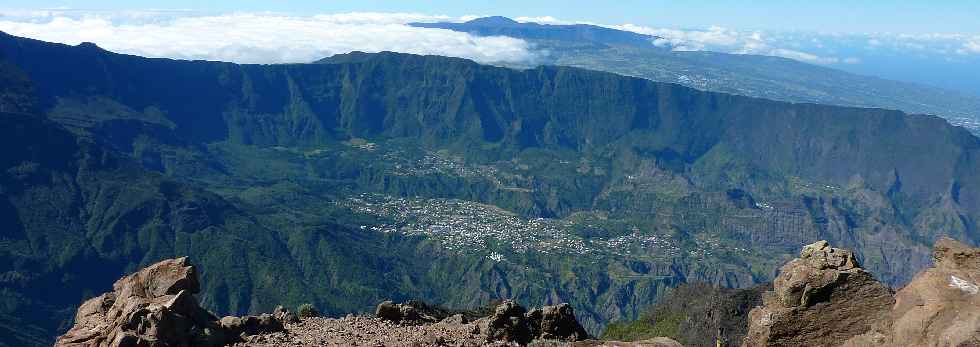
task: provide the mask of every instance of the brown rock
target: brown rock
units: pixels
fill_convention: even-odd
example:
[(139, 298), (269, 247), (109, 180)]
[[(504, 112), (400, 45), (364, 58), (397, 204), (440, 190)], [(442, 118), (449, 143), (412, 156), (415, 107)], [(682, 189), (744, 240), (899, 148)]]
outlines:
[(980, 346), (980, 263), (980, 248), (972, 248), (949, 238), (941, 238), (934, 246), (934, 267), (921, 272), (914, 277), (911, 282), (897, 293), (890, 324), (882, 324), (876, 331), (850, 341), (851, 346)]
[(980, 346), (980, 248), (973, 248), (948, 238), (941, 238), (934, 246), (934, 266), (919, 273), (904, 287), (894, 295), (893, 302), (882, 315), (882, 309), (888, 301), (879, 284), (858, 267), (848, 252), (830, 248), (824, 241), (805, 247), (801, 257), (784, 266), (764, 304), (750, 312), (750, 332), (743, 344), (747, 346), (790, 345), (895, 346)]
[(567, 342), (579, 341), (587, 339), (588, 335), (584, 328), (580, 325), (575, 316), (572, 307), (566, 303), (553, 306), (546, 306), (540, 309), (533, 309), (527, 313), (527, 318), (531, 328), (533, 338), (538, 339), (566, 341)]
[(375, 312), (375, 316), (383, 320), (396, 323), (413, 324), (432, 323), (438, 320), (422, 312), (411, 304), (396, 304), (390, 301), (385, 301), (377, 306)]
[(789, 346), (796, 345), (819, 346), (836, 346), (853, 337), (867, 333), (875, 326), (888, 319), (888, 314), (894, 302), (892, 291), (859, 266), (850, 251), (831, 247), (825, 240), (804, 247), (800, 256), (782, 267), (780, 275), (774, 280), (774, 291), (764, 294), (763, 305), (752, 310), (749, 315), (749, 331), (742, 346)]
[(495, 308), (494, 312), (491, 316), (478, 320), (479, 333), (482, 334), (487, 342), (501, 341), (508, 342), (514, 342), (520, 344), (527, 344), (532, 338), (532, 333), (531, 328), (526, 318), (526, 310), (515, 302), (510, 300), (506, 300)]
[(401, 311), (399, 307), (391, 301), (384, 301), (377, 306), (375, 312), (375, 316), (383, 320), (395, 322), (400, 322), (402, 318), (401, 315)]
[(207, 323), (196, 321), (209, 318), (209, 314), (202, 312), (192, 294), (200, 291), (196, 272), (185, 257), (160, 262), (119, 280), (113, 285), (114, 291), (89, 300), (82, 305), (76, 315), (75, 326), (56, 341), (56, 346), (103, 346), (134, 345), (188, 345), (197, 336), (191, 331), (193, 327)]
[[(82, 304), (77, 312), (74, 326), (56, 341), (55, 346), (219, 346), (236, 341), (241, 332), (247, 334), (282, 330), (282, 324), (270, 315), (242, 318), (227, 317), (220, 322), (209, 312), (201, 308), (193, 294), (199, 292), (200, 286), (195, 270), (186, 257), (162, 261), (118, 280), (113, 286), (113, 292), (103, 294)], [(229, 331), (226, 326), (236, 325), (240, 330)]]
[(292, 324), (299, 323), (300, 321), (299, 317), (294, 313), (291, 312), (287, 309), (280, 305), (273, 310), (273, 316), (279, 321), (283, 324)]
[(460, 314), (457, 314), (447, 317), (440, 322), (443, 323), (448, 324), (452, 324), (461, 325), (469, 323), (467, 319), (464, 315)]
[(655, 338), (639, 341), (630, 342), (608, 341), (603, 341), (598, 346), (609, 347), (683, 347), (683, 345), (675, 340), (665, 337), (657, 337)]

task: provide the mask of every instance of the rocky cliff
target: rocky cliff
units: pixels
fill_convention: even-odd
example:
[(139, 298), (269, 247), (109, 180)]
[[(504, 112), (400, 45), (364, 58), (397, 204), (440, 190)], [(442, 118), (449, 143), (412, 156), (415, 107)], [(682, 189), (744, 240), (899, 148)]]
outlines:
[(799, 257), (787, 264), (774, 282), (774, 290), (765, 295), (763, 305), (752, 310), (749, 316), (749, 331), (742, 346), (970, 346), (980, 342), (980, 308), (977, 299), (980, 276), (980, 249), (972, 248), (951, 239), (945, 238), (938, 241), (934, 249), (934, 266), (917, 274), (910, 283), (895, 293), (876, 280), (856, 263), (850, 251), (831, 247), (824, 241), (805, 246)]

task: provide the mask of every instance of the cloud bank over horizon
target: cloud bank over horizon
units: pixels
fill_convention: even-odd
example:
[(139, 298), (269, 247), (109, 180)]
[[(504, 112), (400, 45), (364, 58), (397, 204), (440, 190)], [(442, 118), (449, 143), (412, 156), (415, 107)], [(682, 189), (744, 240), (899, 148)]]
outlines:
[(856, 64), (861, 62), (861, 58), (847, 54), (861, 55), (861, 50), (881, 54), (884, 50), (888, 53), (945, 56), (950, 59), (967, 58), (972, 55), (980, 55), (980, 35), (953, 33), (914, 34), (894, 33), (853, 33), (823, 32), (740, 30), (713, 25), (702, 29), (684, 29), (653, 27), (631, 24), (605, 24), (586, 21), (568, 21), (549, 16), (533, 17), (515, 17), (516, 21), (558, 25), (579, 24), (588, 24), (660, 37), (653, 44), (677, 51), (710, 51), (737, 54), (750, 54), (782, 57), (821, 65), (842, 64)]
[(300, 16), (270, 13), (198, 14), (190, 11), (172, 10), (125, 11), (107, 13), (63, 10), (15, 11), (0, 12), (0, 30), (14, 35), (74, 45), (84, 42), (91, 42), (111, 51), (143, 56), (181, 59), (226, 61), (238, 63), (306, 63), (337, 54), (355, 51), (375, 52), (386, 51), (459, 57), (486, 63), (524, 63), (536, 61), (537, 55), (525, 40), (507, 37), (480, 37), (448, 30), (411, 27), (404, 24), (416, 21), (443, 21), (471, 19), (406, 13), (353, 13)]
[[(448, 30), (414, 27), (406, 24), (413, 22), (460, 22), (482, 17), (473, 15), (461, 16), (367, 12), (321, 14), (295, 14), (268, 12), (236, 13), (208, 13), (184, 9), (164, 9), (104, 11), (58, 8), (41, 10), (0, 10), (0, 30), (15, 35), (74, 45), (83, 42), (92, 42), (111, 51), (150, 57), (224, 61), (239, 63), (306, 63), (337, 54), (359, 51), (369, 52), (390, 51), (466, 58), (482, 63), (512, 64), (526, 66), (547, 62), (548, 53), (523, 40), (509, 37), (482, 37)], [(678, 51), (708, 51), (781, 57), (862, 74), (929, 84), (980, 94), (980, 80), (971, 77), (980, 66), (980, 35), (956, 33), (919, 34), (883, 33), (837, 33), (743, 30), (712, 26), (690, 29), (654, 27), (631, 24), (609, 24), (565, 20), (549, 16), (519, 17), (515, 21), (548, 24), (589, 24), (661, 37), (650, 44)]]
[[(304, 16), (268, 12), (258, 13), (206, 14), (184, 9), (158, 10), (108, 11), (75, 10), (64, 8), (40, 10), (0, 10), (0, 30), (20, 36), (68, 44), (92, 42), (112, 51), (151, 57), (229, 61), (239, 63), (305, 63), (339, 53), (393, 51), (406, 53), (442, 55), (466, 58), (485, 63), (533, 63), (543, 54), (523, 40), (506, 37), (481, 37), (452, 31), (408, 26), (410, 22), (466, 21), (479, 17), (474, 15), (457, 17), (411, 13), (378, 13), (374, 12), (323, 14)], [(980, 54), (980, 36), (956, 34), (924, 34), (915, 35), (880, 33), (818, 33), (746, 31), (713, 26), (702, 29), (683, 29), (651, 27), (632, 24), (603, 24), (584, 21), (568, 21), (549, 16), (536, 17), (515, 17), (516, 21), (549, 24), (589, 24), (662, 37), (650, 43), (677, 51), (713, 51), (726, 53), (777, 56), (821, 65), (856, 64), (862, 61), (858, 50), (907, 52), (916, 54), (947, 55), (950, 59)]]

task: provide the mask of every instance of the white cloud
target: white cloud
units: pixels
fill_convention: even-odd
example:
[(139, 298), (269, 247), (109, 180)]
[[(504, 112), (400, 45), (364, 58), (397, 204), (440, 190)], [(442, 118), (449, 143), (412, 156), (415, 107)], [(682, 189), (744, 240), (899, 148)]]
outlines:
[(540, 24), (561, 25), (569, 25), (582, 24), (598, 26), (611, 27), (611, 26), (599, 24), (594, 22), (586, 21), (571, 21), (559, 19), (551, 16), (539, 16), (535, 17), (527, 16), (514, 17), (513, 20), (522, 23), (536, 23)]
[(855, 34), (858, 36), (862, 35), (868, 37), (867, 41), (868, 45), (864, 48), (870, 50), (885, 50), (898, 53), (916, 54), (920, 56), (949, 56), (955, 53), (961, 55), (980, 54), (980, 36), (973, 36), (965, 34), (946, 33), (916, 34), (874, 33), (870, 34)]
[(980, 37), (976, 37), (969, 41), (964, 43), (962, 48), (958, 52), (962, 54), (972, 53), (976, 54), (980, 54)]
[[(545, 52), (537, 52), (524, 40), (504, 37), (479, 37), (447, 30), (411, 27), (405, 24), (412, 22), (463, 22), (479, 16), (456, 17), (413, 13), (347, 13), (298, 16), (280, 13), (209, 14), (185, 9), (157, 9), (126, 11), (90, 11), (55, 8), (38, 10), (0, 10), (0, 30), (16, 35), (69, 44), (91, 41), (109, 50), (145, 56), (232, 61), (242, 63), (276, 63), (307, 62), (335, 54), (357, 50), (366, 52), (389, 51), (462, 57), (486, 63), (499, 62), (533, 63)], [(568, 21), (549, 16), (537, 17), (516, 17), (517, 21), (550, 24), (590, 24), (656, 36), (653, 45), (680, 51), (714, 51), (727, 53), (778, 56), (816, 64), (860, 64), (862, 54), (910, 54), (955, 57), (980, 56), (980, 37), (960, 34), (904, 34), (882, 33), (860, 34), (744, 31), (715, 26), (691, 30), (649, 27), (631, 24), (605, 25), (581, 21)]]
[(579, 24), (585, 24), (583, 23), (577, 22), (563, 21), (551, 16), (544, 16), (534, 17), (522, 16), (513, 18), (516, 21), (522, 23), (528, 23), (530, 22), (542, 24), (562, 25)]
[(832, 64), (842, 62), (840, 58), (824, 56), (802, 51), (796, 48), (803, 45), (792, 42), (785, 42), (758, 31), (739, 31), (716, 26), (703, 30), (685, 30), (647, 27), (630, 24), (608, 26), (616, 29), (635, 32), (660, 37), (653, 42), (655, 46), (668, 47), (676, 51), (713, 51), (738, 54), (750, 54), (782, 57), (817, 64)]
[(356, 51), (376, 52), (385, 51), (452, 56), (472, 59), (481, 62), (528, 62), (537, 59), (536, 55), (524, 40), (506, 37), (479, 37), (447, 30), (410, 27), (405, 23), (417, 21), (459, 21), (467, 19), (406, 13), (354, 13), (301, 16), (266, 13), (253, 13), (210, 15), (157, 15), (144, 11), (139, 14), (69, 13), (63, 9), (11, 15), (8, 11), (0, 16), (0, 30), (15, 35), (68, 44), (93, 42), (108, 50), (151, 57), (231, 61), (241, 63), (299, 63), (312, 61), (335, 54)]
[(770, 51), (768, 55), (782, 57), (810, 63), (821, 64), (831, 64), (839, 62), (839, 59), (834, 57), (823, 57), (808, 53), (794, 50), (778, 48)]
[(535, 22), (551, 24), (592, 24), (610, 28), (660, 37), (652, 41), (654, 45), (660, 47), (668, 47), (676, 51), (712, 51), (737, 54), (751, 54), (783, 57), (818, 64), (860, 64), (862, 59), (850, 55), (873, 51), (901, 54), (924, 54), (946, 56), (954, 52), (961, 55), (980, 54), (980, 37), (953, 33), (913, 34), (873, 33), (847, 33), (827, 32), (823, 33), (801, 32), (744, 31), (712, 26), (705, 29), (682, 29), (649, 27), (632, 24), (609, 25), (578, 21), (568, 21), (549, 16), (542, 17), (517, 17), (519, 22)]

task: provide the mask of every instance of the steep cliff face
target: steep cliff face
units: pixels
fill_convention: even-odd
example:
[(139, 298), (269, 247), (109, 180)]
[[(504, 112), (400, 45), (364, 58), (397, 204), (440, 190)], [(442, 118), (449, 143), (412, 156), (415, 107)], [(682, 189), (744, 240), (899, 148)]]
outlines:
[[(251, 275), (288, 281), (297, 275), (294, 267), (274, 255), (285, 253), (283, 244), (271, 233), (215, 195), (189, 187), (157, 174), (145, 171), (124, 158), (120, 158), (95, 143), (78, 138), (58, 125), (37, 116), (0, 113), (0, 144), (9, 150), (0, 155), (0, 213), (3, 232), (0, 236), (0, 250), (3, 310), (1, 316), (4, 342), (11, 345), (48, 344), (55, 332), (67, 328), (71, 313), (66, 310), (107, 286), (119, 275), (136, 267), (175, 254), (196, 254), (206, 259), (223, 259), (209, 262), (211, 268), (203, 276), (216, 282), (206, 289), (210, 300), (224, 300), (229, 307), (247, 307), (257, 301), (242, 294), (263, 292), (271, 296), (288, 296), (282, 284), (250, 280)], [(235, 277), (215, 275), (224, 271), (235, 273)]]
[(675, 339), (687, 346), (740, 346), (748, 330), (748, 312), (762, 303), (762, 294), (771, 289), (772, 285), (768, 283), (745, 289), (734, 289), (715, 286), (702, 283), (688, 283), (679, 286), (666, 295), (661, 297), (656, 304), (645, 311), (638, 320), (629, 322), (620, 322), (609, 325), (601, 338), (629, 341), (637, 341), (661, 335)]
[[(1, 35), (0, 56), (8, 83), (1, 105), (39, 112), (30, 123), (24, 115), (5, 117), (8, 147), (39, 149), (33, 160), (16, 151), (3, 153), (5, 213), (12, 232), (3, 243), (14, 300), (47, 300), (27, 290), (41, 282), (23, 274), (37, 271), (56, 284), (41, 287), (80, 293), (104, 291), (91, 282), (73, 284), (70, 274), (101, 267), (111, 277), (159, 259), (191, 254), (206, 269), (224, 269), (202, 292), (202, 305), (224, 314), (271, 310), (275, 303), (315, 302), (331, 314), (361, 310), (382, 299), (422, 298), (459, 307), (473, 306), (502, 296), (536, 304), (570, 302), (593, 334), (611, 319), (634, 317), (670, 287), (692, 280), (743, 288), (772, 278), (777, 266), (801, 245), (822, 238), (853, 249), (868, 269), (893, 285), (903, 283), (929, 260), (928, 243), (943, 233), (974, 244), (980, 199), (976, 138), (934, 117), (906, 115), (891, 111), (794, 104), (692, 90), (685, 87), (572, 68), (544, 67), (523, 71), (484, 66), (458, 59), (385, 53), (340, 55), (321, 64), (268, 66), (142, 58), (111, 53), (89, 44), (72, 47)], [(415, 212), (435, 213), (463, 203), (466, 208), (445, 214), (446, 221), (426, 221)], [(51, 310), (61, 310), (80, 301), (79, 293), (50, 301)], [(362, 194), (384, 195), (392, 205), (368, 205)], [(474, 210), (479, 218), (449, 221)], [(36, 133), (11, 130), (34, 123)]]

